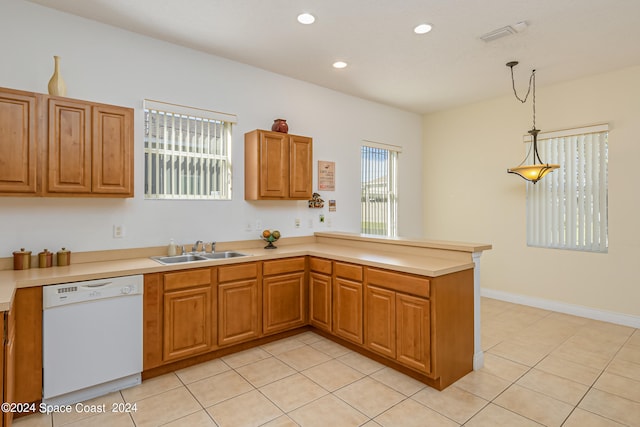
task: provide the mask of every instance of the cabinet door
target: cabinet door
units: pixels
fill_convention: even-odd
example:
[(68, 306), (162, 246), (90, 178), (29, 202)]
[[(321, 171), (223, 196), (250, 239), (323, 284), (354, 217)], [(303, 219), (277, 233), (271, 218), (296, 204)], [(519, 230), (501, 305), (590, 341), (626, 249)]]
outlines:
[(42, 340), (42, 287), (34, 287), (30, 288), (16, 288), (13, 304), (15, 312), (15, 337), (14, 341), (15, 361), (15, 367), (14, 374), (16, 379), (15, 384), (15, 402), (27, 403), (40, 401), (42, 397)]
[(311, 272), (309, 279), (309, 293), (310, 297), (309, 310), (309, 314), (310, 324), (320, 329), (331, 331), (331, 315), (332, 281), (331, 276), (314, 272)]
[(0, 89), (0, 193), (8, 193), (9, 195), (17, 193), (33, 194), (37, 193), (37, 119), (36, 114), (37, 98), (35, 94), (23, 92)]
[(49, 118), (47, 192), (52, 193), (77, 193), (82, 194), (91, 192), (91, 106), (87, 103), (55, 98), (50, 98), (48, 104)]
[(133, 109), (113, 106), (98, 105), (93, 107), (92, 117), (93, 129), (92, 135), (93, 139), (92, 176), (92, 192), (100, 194), (110, 194), (133, 197)]
[(391, 358), (396, 358), (396, 293), (392, 291), (371, 286), (366, 286), (365, 293), (365, 345), (371, 350)]
[(363, 297), (362, 283), (356, 282), (338, 277), (336, 277), (334, 285), (333, 300), (333, 330), (334, 334), (359, 344), (363, 344), (363, 317), (362, 313)]
[(396, 357), (397, 361), (405, 365), (413, 368), (425, 373), (430, 373), (431, 369), (430, 312), (430, 304), (429, 300), (398, 293), (396, 296), (396, 315), (397, 353)]
[(289, 196), (289, 151), (288, 138), (286, 134), (271, 132), (262, 132), (260, 135), (260, 162), (259, 166), (260, 170), (260, 186), (259, 197), (268, 197), (285, 198)]
[(158, 273), (144, 274), (143, 311), (143, 370), (147, 370), (162, 365), (163, 361), (163, 297), (162, 274)]
[[(3, 402), (18, 403), (18, 402), (15, 398), (15, 355), (15, 318), (14, 314), (15, 310), (13, 306), (7, 314), (5, 321), (6, 322), (7, 340), (5, 345), (4, 364), (4, 371), (2, 388), (4, 389), (4, 398)], [(3, 415), (4, 426), (10, 426), (13, 419), (13, 413), (10, 411), (6, 411)]]
[(263, 331), (265, 334), (277, 332), (305, 325), (306, 315), (305, 317), (306, 308), (304, 287), (305, 277), (304, 271), (297, 273), (272, 276), (263, 278)]
[(212, 315), (211, 298), (211, 286), (167, 292), (164, 295), (164, 336), (163, 357), (165, 361), (173, 360), (208, 351), (211, 347), (211, 319)]
[(312, 194), (312, 139), (307, 137), (292, 135), (290, 137), (290, 165), (289, 188), (289, 198), (311, 199)]
[(257, 279), (231, 282), (218, 285), (218, 343), (220, 346), (238, 343), (260, 336), (260, 327), (259, 320), (260, 318), (258, 292), (258, 283)]

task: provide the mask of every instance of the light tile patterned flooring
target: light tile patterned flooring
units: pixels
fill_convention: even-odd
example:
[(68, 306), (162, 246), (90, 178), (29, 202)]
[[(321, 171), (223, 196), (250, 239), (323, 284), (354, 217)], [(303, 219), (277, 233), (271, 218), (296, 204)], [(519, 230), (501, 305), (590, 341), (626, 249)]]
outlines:
[(482, 302), (482, 338), (485, 351), (485, 368), (469, 374), (443, 391), (439, 392), (315, 334), (308, 332), (152, 379), (136, 387), (111, 394), (87, 403), (110, 405), (115, 402), (137, 402), (137, 413), (34, 415), (16, 420), (14, 426), (161, 426), (319, 426), (324, 427), (373, 426), (509, 426), (640, 426), (640, 330), (485, 298)]

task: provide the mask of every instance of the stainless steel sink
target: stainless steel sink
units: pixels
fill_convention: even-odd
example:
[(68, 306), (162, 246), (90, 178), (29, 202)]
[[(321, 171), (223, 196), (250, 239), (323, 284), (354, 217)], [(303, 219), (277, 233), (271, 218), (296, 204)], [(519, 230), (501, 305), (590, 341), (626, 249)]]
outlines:
[(207, 259), (220, 259), (231, 258), (247, 256), (247, 255), (239, 252), (233, 251), (226, 251), (222, 252), (217, 252), (200, 254), (199, 256), (203, 257)]
[(229, 258), (242, 257), (247, 256), (247, 254), (234, 251), (223, 251), (225, 252), (202, 253), (171, 256), (154, 256), (150, 258), (161, 264), (167, 265), (185, 263)]

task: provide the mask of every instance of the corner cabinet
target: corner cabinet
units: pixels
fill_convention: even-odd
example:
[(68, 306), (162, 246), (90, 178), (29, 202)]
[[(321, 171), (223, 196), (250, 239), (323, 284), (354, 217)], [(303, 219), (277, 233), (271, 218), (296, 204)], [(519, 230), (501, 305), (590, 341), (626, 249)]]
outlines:
[(245, 200), (309, 200), (312, 195), (312, 138), (308, 137), (262, 130), (255, 130), (245, 134)]
[(263, 334), (270, 334), (300, 327), (306, 325), (307, 299), (305, 274), (306, 266), (305, 257), (297, 257), (278, 260), (264, 261), (263, 267)]
[(335, 335), (358, 344), (363, 344), (363, 266), (339, 262), (334, 262), (333, 295), (333, 326), (332, 330)]
[(0, 88), (0, 196), (99, 197), (133, 197), (133, 109), (66, 98)]

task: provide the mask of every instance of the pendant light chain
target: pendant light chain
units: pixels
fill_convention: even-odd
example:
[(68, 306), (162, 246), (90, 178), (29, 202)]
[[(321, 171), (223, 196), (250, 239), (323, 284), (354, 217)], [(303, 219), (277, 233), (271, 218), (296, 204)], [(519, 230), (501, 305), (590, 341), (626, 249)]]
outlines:
[(513, 69), (514, 66), (518, 64), (516, 62), (506, 64), (510, 67), (511, 73), (512, 86), (514, 94), (517, 100), (524, 104), (527, 100), (531, 92), (533, 86), (533, 129), (537, 128), (536, 127), (535, 123), (536, 121), (535, 95), (535, 74), (536, 70), (534, 69), (531, 74), (529, 81), (528, 89), (524, 98), (520, 98), (515, 87), (515, 83)]

